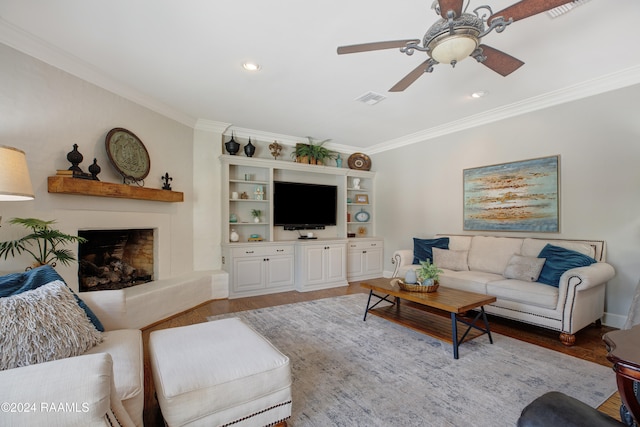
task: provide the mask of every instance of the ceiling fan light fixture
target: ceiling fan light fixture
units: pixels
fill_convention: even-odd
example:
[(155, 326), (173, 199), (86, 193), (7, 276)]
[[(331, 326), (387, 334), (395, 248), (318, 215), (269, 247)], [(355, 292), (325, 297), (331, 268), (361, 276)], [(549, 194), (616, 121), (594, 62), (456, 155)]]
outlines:
[(458, 31), (452, 35), (448, 34), (444, 37), (440, 37), (433, 40), (428, 44), (430, 56), (439, 63), (451, 64), (453, 65), (469, 56), (479, 46), (479, 40), (475, 34), (464, 31)]

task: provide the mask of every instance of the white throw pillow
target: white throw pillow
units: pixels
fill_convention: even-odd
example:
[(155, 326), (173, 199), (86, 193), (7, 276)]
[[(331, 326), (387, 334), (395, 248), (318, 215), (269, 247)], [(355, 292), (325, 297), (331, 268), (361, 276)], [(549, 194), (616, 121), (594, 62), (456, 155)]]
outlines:
[(56, 280), (35, 289), (0, 299), (0, 363), (0, 370), (8, 369), (80, 355), (102, 341), (102, 334), (93, 326), (85, 312), (78, 305), (72, 293), (63, 281)]
[(468, 251), (460, 250), (450, 250), (435, 248), (434, 246), (433, 251), (433, 264), (440, 268), (457, 271), (465, 271), (469, 270), (468, 263), (467, 264)]
[(514, 254), (510, 259), (508, 265), (507, 265), (503, 274), (505, 278), (516, 279), (531, 282), (535, 282), (538, 278), (546, 260), (545, 258), (541, 258), (525, 256)]

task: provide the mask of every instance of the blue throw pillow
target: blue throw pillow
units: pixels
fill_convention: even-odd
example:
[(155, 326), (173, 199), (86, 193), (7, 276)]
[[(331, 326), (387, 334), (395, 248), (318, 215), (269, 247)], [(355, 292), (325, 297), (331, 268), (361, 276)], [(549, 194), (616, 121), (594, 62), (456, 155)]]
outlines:
[(588, 256), (575, 251), (548, 244), (539, 253), (538, 258), (547, 258), (537, 281), (555, 287), (559, 287), (560, 278), (564, 272), (570, 269), (579, 267), (588, 266), (598, 261)]
[(414, 255), (413, 264), (420, 264), (421, 261), (430, 260), (428, 261), (433, 262), (432, 248), (436, 247), (440, 249), (448, 249), (449, 244), (449, 240), (448, 236), (443, 238), (429, 239), (425, 239), (413, 238), (414, 244)]
[[(22, 273), (16, 273), (0, 276), (0, 297), (7, 297), (25, 292), (26, 291), (32, 290), (51, 282), (57, 280), (64, 282), (64, 279), (59, 275), (55, 269), (49, 265), (45, 265), (40, 267), (32, 269)], [(86, 313), (90, 320), (97, 330), (103, 332), (104, 328), (100, 321), (88, 306), (71, 290), (78, 304)]]

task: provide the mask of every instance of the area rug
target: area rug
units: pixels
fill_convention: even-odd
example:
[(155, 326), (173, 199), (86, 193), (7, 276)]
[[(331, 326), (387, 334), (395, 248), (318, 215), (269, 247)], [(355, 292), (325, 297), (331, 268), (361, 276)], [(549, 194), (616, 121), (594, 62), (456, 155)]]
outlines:
[(367, 294), (356, 294), (209, 317), (209, 320), (239, 316), (268, 339), (291, 359), (293, 405), (290, 427), (315, 426), (515, 426), (522, 409), (534, 399), (548, 391), (559, 390), (596, 408), (616, 391), (615, 376), (610, 368), (494, 333), (494, 345), (484, 336), (460, 345), (460, 359), (453, 360), (451, 345), (372, 315), (363, 320)]

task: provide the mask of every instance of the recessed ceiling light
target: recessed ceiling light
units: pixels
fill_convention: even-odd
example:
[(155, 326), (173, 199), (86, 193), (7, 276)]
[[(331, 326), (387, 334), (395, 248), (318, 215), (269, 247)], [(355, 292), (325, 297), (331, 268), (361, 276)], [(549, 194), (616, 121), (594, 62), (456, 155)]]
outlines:
[(481, 98), (488, 95), (488, 92), (486, 91), (477, 91), (473, 93), (472, 92), (471, 97), (476, 98)]
[(261, 68), (259, 64), (251, 62), (247, 62), (243, 63), (243, 68), (248, 71), (257, 71)]

